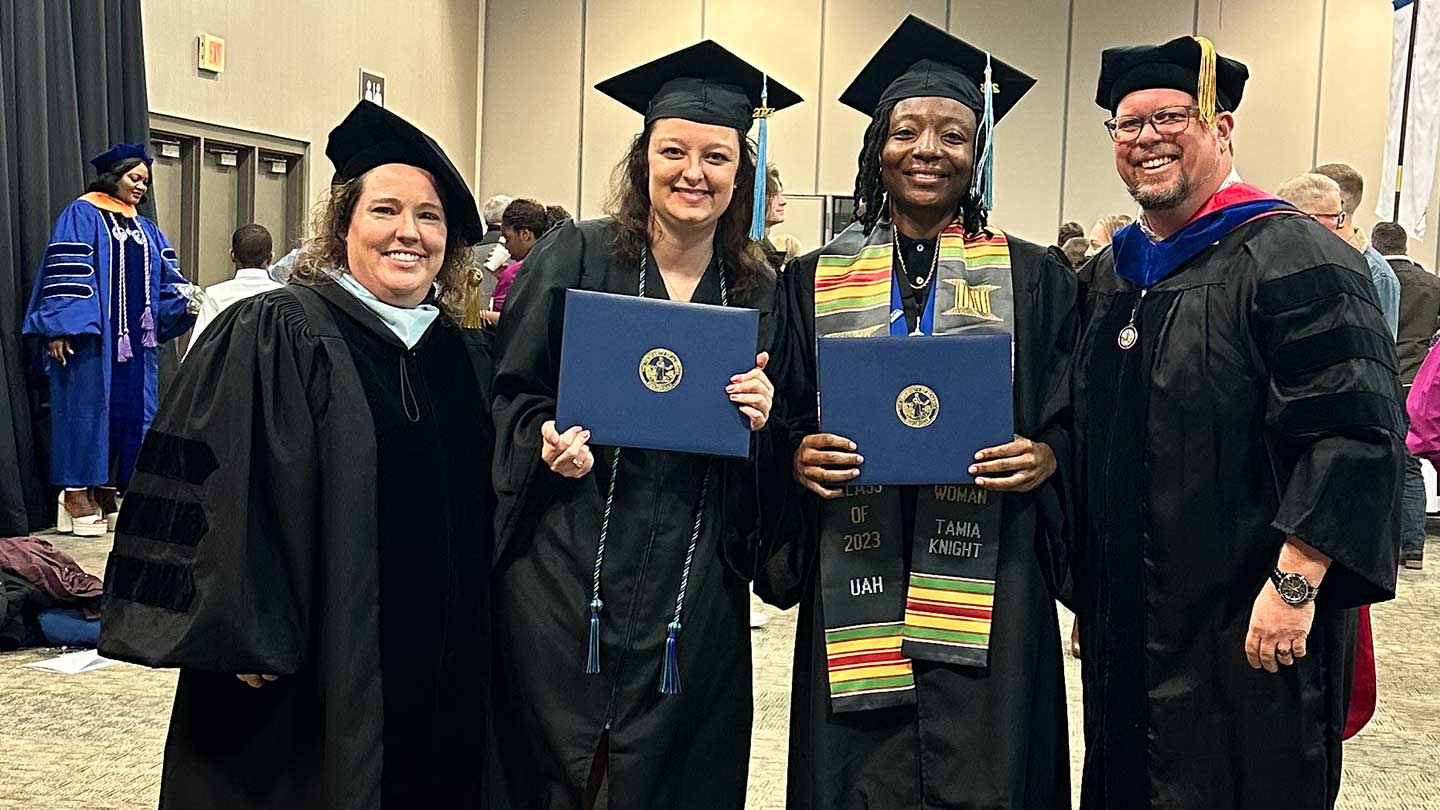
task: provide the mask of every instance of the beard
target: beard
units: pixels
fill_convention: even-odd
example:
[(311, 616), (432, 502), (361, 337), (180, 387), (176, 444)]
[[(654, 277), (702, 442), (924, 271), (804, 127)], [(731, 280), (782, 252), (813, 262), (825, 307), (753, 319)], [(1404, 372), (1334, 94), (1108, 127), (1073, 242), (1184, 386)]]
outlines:
[(1187, 172), (1182, 170), (1174, 182), (1167, 185), (1127, 184), (1127, 190), (1130, 195), (1144, 210), (1167, 210), (1178, 206), (1189, 197), (1193, 185)]

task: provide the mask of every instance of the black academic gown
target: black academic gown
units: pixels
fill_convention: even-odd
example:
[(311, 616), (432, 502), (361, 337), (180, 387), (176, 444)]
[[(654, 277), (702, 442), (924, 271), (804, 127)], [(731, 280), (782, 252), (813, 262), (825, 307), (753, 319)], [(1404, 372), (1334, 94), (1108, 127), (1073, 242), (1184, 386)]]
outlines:
[[(1307, 810), (1332, 806), (1340, 782), (1341, 736), (1348, 701), (1344, 681), (1354, 653), (1353, 606), (1393, 597), (1403, 425), (1393, 347), (1363, 261), (1353, 249), (1305, 217), (1278, 214), (1242, 225), (1147, 291), (1136, 315), (1140, 343), (1123, 352), (1116, 340), (1140, 298), (1137, 288), (1117, 276), (1109, 249), (1092, 262), (1085, 323), (1072, 382), (1084, 513), (1074, 567), (1081, 627), (1087, 748), (1081, 807), (1096, 810), (1282, 807)], [(1334, 559), (1321, 588), (1306, 657), (1274, 674), (1250, 668), (1243, 650), (1253, 603), (1271, 573), (1287, 533), (1298, 536)]]
[[(488, 660), (486, 589), (493, 508), (488, 468), (494, 438), (487, 418), (488, 351), (479, 332), (462, 331), (441, 317), (410, 352), (372, 313), (338, 285), (291, 286), (230, 307), (188, 355), (145, 441), (108, 564), (100, 649), (105, 655), (152, 666), (181, 667), (161, 784), (162, 809), (479, 807)], [(235, 673), (278, 674), (280, 679), (255, 690), (236, 679)]]
[[(788, 810), (918, 810), (922, 808), (999, 808), (1047, 810), (1069, 806), (1069, 767), (1061, 649), (1053, 595), (1046, 585), (1051, 534), (1063, 530), (1062, 481), (1058, 476), (1030, 493), (1005, 494), (989, 666), (983, 669), (914, 661), (917, 703), (909, 706), (835, 714), (830, 707), (819, 574), (817, 497), (791, 488), (784, 504), (766, 503), (778, 524), (765, 530), (786, 537), (756, 576), (756, 593), (780, 608), (800, 604), (792, 689), (787, 800)], [(1015, 303), (1014, 429), (1022, 436), (1049, 443), (1063, 459), (1067, 443), (1063, 431), (1049, 429), (1051, 413), (1063, 409), (1063, 370), (1075, 340), (1075, 273), (1039, 246), (1010, 237)], [(780, 411), (771, 424), (784, 426), (784, 447), (777, 447), (761, 489), (772, 495), (789, 487), (792, 456), (804, 435), (817, 432), (814, 314), (814, 283), (818, 252), (796, 259), (782, 277), (780, 315), (772, 365)], [(906, 526), (913, 524), (914, 501), (903, 502)], [(928, 261), (909, 255), (907, 265), (928, 268)]]
[[(540, 425), (555, 416), (565, 292), (571, 288), (635, 295), (639, 264), (613, 256), (614, 223), (601, 220), (562, 224), (533, 250), (505, 308), (497, 343), (494, 416), (499, 442), (495, 467), (498, 504), (493, 616), (497, 649), (494, 689), (495, 756), (488, 780), (496, 807), (562, 810), (581, 807), (596, 755), (606, 737), (607, 791), (611, 808), (742, 808), (745, 798), (752, 711), (747, 579), (753, 564), (756, 520), (754, 467), (751, 462), (655, 451), (623, 450), (602, 572), (601, 672), (584, 673), (593, 570), (609, 474), (611, 448), (593, 447), (597, 462), (589, 476), (569, 480), (553, 473), (540, 461)], [(678, 645), (682, 692), (668, 696), (659, 692), (664, 650), (706, 464), (715, 469), (687, 590)], [(773, 286), (746, 298), (731, 283), (731, 302), (761, 309), (761, 342), (769, 340)], [(713, 263), (692, 296), (696, 303), (719, 304), (719, 278)], [(652, 258), (649, 264), (647, 296), (665, 298), (665, 286)]]

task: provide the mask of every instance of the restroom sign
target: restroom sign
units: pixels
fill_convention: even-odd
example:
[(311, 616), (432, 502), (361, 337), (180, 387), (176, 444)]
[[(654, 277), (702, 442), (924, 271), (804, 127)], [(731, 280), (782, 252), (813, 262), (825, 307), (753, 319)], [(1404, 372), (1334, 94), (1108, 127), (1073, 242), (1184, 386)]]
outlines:
[(203, 33), (199, 38), (198, 55), (198, 69), (218, 74), (224, 72), (225, 56), (225, 41), (219, 37)]

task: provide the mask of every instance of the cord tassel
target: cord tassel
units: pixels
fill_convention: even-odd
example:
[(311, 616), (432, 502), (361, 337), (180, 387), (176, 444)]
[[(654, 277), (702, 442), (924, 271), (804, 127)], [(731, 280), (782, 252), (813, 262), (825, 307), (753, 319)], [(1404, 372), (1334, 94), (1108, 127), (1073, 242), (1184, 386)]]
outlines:
[(117, 362), (124, 363), (132, 359), (133, 353), (129, 333), (120, 336), (117, 342)]
[(678, 659), (678, 643), (677, 636), (682, 626), (678, 621), (674, 621), (668, 625), (665, 655), (660, 688), (661, 693), (669, 695), (680, 693), (681, 689)]
[(155, 323), (151, 308), (147, 304), (142, 313), (141, 323), (142, 331), (142, 345), (147, 348), (156, 348), (158, 345), (156, 337)]
[(762, 76), (761, 107), (755, 110), (753, 115), (759, 122), (756, 155), (755, 180), (753, 188), (752, 219), (748, 238), (757, 242), (765, 237), (768, 164), (767, 163), (768, 139), (768, 118), (773, 111), (768, 106), (768, 76)]
[(995, 88), (992, 78), (991, 57), (987, 51), (983, 85), (983, 110), (978, 127), (977, 138), (982, 142), (981, 153), (977, 159), (973, 175), (972, 195), (978, 198), (983, 209), (987, 211), (993, 209), (994, 121), (994, 103), (993, 99)]
[(590, 616), (588, 638), (588, 645), (585, 669), (585, 674), (596, 674), (600, 672), (600, 651), (599, 616), (602, 605), (601, 600), (595, 599), (590, 604), (591, 609)]

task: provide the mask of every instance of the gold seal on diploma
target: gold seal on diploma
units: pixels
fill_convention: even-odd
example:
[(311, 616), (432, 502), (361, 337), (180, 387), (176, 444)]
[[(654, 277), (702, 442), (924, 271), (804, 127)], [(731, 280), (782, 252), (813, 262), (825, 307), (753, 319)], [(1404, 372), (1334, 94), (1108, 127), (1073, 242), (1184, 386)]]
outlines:
[(910, 428), (923, 428), (932, 424), (938, 416), (940, 404), (938, 397), (932, 389), (924, 385), (916, 384), (907, 387), (901, 391), (896, 401), (896, 413), (900, 420)]
[(662, 348), (656, 348), (645, 353), (640, 362), (639, 372), (642, 382), (649, 390), (659, 393), (663, 393), (673, 390), (679, 383), (683, 375), (683, 365), (675, 352)]

